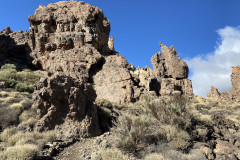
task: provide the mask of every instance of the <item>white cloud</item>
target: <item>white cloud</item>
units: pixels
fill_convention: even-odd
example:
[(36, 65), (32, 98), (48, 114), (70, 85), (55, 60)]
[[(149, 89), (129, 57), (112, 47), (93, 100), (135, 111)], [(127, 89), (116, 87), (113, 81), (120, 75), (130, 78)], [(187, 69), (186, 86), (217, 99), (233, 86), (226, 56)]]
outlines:
[(230, 76), (232, 70), (232, 66), (240, 65), (240, 26), (238, 27), (226, 27), (217, 31), (220, 37), (219, 41), (213, 53), (209, 53), (203, 57), (197, 56), (190, 60), (186, 60), (192, 74), (190, 78), (193, 84), (193, 92), (198, 95), (206, 97), (208, 91), (209, 92), (212, 85), (219, 89), (219, 91), (228, 91), (232, 89), (231, 80)]

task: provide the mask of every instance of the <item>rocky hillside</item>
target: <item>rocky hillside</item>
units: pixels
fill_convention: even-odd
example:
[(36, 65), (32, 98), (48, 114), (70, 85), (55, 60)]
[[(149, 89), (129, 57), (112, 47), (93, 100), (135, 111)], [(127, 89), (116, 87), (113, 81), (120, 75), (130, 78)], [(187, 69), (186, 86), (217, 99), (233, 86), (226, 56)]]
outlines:
[[(216, 114), (212, 114), (200, 111), (194, 103), (199, 99), (203, 100), (205, 105), (209, 106), (213, 99), (205, 100), (193, 95), (191, 80), (188, 79), (188, 66), (177, 54), (176, 50), (173, 46), (169, 47), (160, 43), (161, 51), (152, 56), (151, 61), (153, 67), (136, 68), (132, 65), (114, 49), (114, 37), (109, 38), (110, 28), (110, 22), (104, 15), (102, 10), (87, 3), (75, 1), (63, 1), (45, 6), (41, 5), (36, 11), (34, 15), (29, 16), (30, 31), (22, 31), (12, 32), (9, 27), (0, 32), (0, 62), (2, 73), (7, 77), (1, 81), (4, 94), (9, 86), (13, 88), (18, 84), (10, 85), (9, 77), (17, 82), (20, 78), (12, 75), (27, 69), (33, 74), (37, 73), (40, 78), (30, 82), (35, 84), (34, 90), (31, 94), (33, 103), (26, 110), (36, 116), (32, 122), (23, 126), (19, 123), (24, 110), (15, 113), (16, 121), (2, 127), (2, 136), (11, 133), (8, 138), (21, 137), (19, 141), (11, 143), (5, 138), (1, 138), (0, 157), (11, 159), (12, 147), (19, 147), (21, 143), (35, 145), (36, 150), (26, 151), (31, 159), (69, 159), (68, 154), (73, 154), (70, 159), (108, 159), (101, 157), (105, 154), (104, 150), (109, 149), (110, 159), (116, 158), (114, 154), (119, 154), (118, 159), (146, 159), (152, 156), (156, 159), (206, 159), (220, 159), (226, 157), (240, 159), (239, 144), (238, 126)], [(232, 74), (233, 91), (229, 94), (233, 101), (239, 100), (239, 67), (235, 67)], [(230, 138), (224, 140), (224, 147), (228, 147), (232, 150), (227, 154), (216, 145), (223, 144), (217, 141), (227, 137), (224, 133), (231, 134)], [(195, 113), (199, 115), (206, 114), (211, 117), (212, 123), (197, 117)], [(210, 96), (222, 96), (214, 87)], [(59, 152), (76, 141), (78, 142), (57, 156)], [(54, 137), (48, 144), (45, 135), (49, 134)], [(27, 141), (23, 134), (31, 134), (33, 138)], [(222, 128), (231, 129), (231, 133), (221, 131)], [(11, 109), (11, 101), (3, 107)], [(17, 68), (6, 68), (10, 64), (14, 64)], [(226, 101), (230, 96), (224, 96)], [(36, 139), (35, 133), (40, 136)], [(37, 140), (45, 142), (40, 144)], [(214, 125), (216, 130), (211, 130)]]

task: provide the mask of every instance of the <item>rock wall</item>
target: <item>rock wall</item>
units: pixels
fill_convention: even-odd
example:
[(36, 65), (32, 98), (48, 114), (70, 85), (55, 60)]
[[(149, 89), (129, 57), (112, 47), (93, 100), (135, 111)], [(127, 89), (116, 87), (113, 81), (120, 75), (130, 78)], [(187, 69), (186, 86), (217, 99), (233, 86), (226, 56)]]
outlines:
[(108, 46), (110, 28), (110, 24), (99, 8), (77, 1), (64, 1), (46, 6), (41, 6), (36, 10), (34, 15), (29, 16), (30, 28), (30, 37), (31, 35), (30, 45), (32, 50), (33, 64), (40, 69), (46, 70), (49, 74), (38, 82), (34, 94), (36, 104), (41, 118), (36, 125), (34, 129), (41, 131), (51, 129), (58, 129), (62, 136), (66, 138), (73, 136), (84, 136), (86, 137), (98, 135), (102, 132), (99, 127), (97, 109), (94, 103), (97, 95), (91, 83), (93, 74), (100, 68), (104, 62), (103, 55), (107, 55), (111, 52)]
[(0, 32), (0, 67), (5, 64), (8, 63), (12, 63), (16, 65), (18, 69), (20, 69), (32, 67), (31, 62), (32, 60), (29, 54), (30, 54), (31, 50), (29, 46), (28, 42), (30, 38), (29, 32), (18, 31), (14, 32), (13, 33), (9, 26), (7, 28), (1, 31)]

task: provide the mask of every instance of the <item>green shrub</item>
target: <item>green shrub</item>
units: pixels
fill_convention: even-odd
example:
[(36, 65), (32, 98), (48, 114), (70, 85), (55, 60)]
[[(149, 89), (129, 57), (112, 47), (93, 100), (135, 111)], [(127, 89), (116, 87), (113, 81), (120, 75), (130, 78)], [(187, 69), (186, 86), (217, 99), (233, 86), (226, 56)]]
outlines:
[(117, 141), (117, 146), (125, 151), (134, 153), (143, 149), (144, 147), (145, 142), (147, 141), (149, 130), (148, 131), (149, 124), (149, 120), (147, 116), (143, 115), (139, 117), (131, 115), (126, 115), (119, 118), (118, 126), (116, 132), (117, 130), (117, 137), (116, 135)]
[(11, 69), (16, 70), (16, 66), (13, 64), (6, 64), (2, 66), (1, 69), (2, 70), (10, 70)]
[(6, 128), (8, 126), (17, 124), (18, 120), (18, 111), (12, 108), (3, 106), (0, 106), (0, 125), (2, 129)]
[(11, 64), (5, 64), (5, 65), (1, 67), (0, 72), (0, 81), (4, 81), (8, 83), (10, 87), (15, 88), (17, 91), (24, 92), (26, 91), (32, 93), (34, 89), (34, 83), (40, 79), (40, 76), (32, 72), (27, 70), (19, 72), (17, 72), (16, 67), (15, 65)]
[(160, 123), (166, 124), (175, 125), (180, 128), (184, 129), (184, 130), (190, 127), (191, 127), (192, 116), (188, 111), (187, 113), (186, 106), (187, 100), (183, 97), (178, 96), (176, 97), (172, 97), (169, 99), (157, 98), (151, 101), (146, 103), (146, 107), (150, 109), (152, 116), (156, 118)]

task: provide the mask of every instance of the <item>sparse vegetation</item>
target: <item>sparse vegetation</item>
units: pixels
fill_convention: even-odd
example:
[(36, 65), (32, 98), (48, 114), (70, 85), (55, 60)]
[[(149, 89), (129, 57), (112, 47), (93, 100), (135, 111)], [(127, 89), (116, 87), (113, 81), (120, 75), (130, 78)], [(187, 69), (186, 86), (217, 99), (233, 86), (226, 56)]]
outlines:
[(94, 160), (126, 160), (127, 158), (128, 157), (124, 155), (120, 150), (116, 149), (103, 149), (99, 151), (94, 155), (92, 155), (93, 159)]
[[(35, 107), (34, 109), (33, 102), (31, 99), (31, 94), (30, 94), (26, 92), (18, 92), (11, 90), (6, 90), (4, 91), (0, 91), (0, 125), (2, 129), (6, 128), (8, 126), (13, 125), (17, 125), (20, 123), (22, 123), (24, 125), (31, 125), (31, 122), (33, 125), (33, 119), (36, 119), (37, 117), (37, 111)], [(25, 114), (28, 113), (28, 116)]]
[[(144, 157), (147, 153), (151, 153), (153, 149), (159, 147), (165, 143), (170, 145), (174, 148), (178, 150), (186, 151), (191, 144), (191, 138), (187, 131), (191, 128), (192, 122), (192, 115), (186, 111), (186, 104), (187, 100), (183, 97), (176, 97), (167, 99), (159, 98), (154, 98), (147, 96), (144, 101), (138, 102), (129, 107), (124, 113), (119, 117), (117, 126), (116, 131), (117, 146), (127, 152), (133, 153), (137, 156)], [(148, 151), (145, 149), (148, 148)]]
[(29, 70), (24, 70), (20, 72), (19, 73), (16, 69), (16, 66), (13, 64), (6, 64), (2, 66), (0, 70), (0, 81), (2, 81), (6, 82), (9, 86), (9, 87), (14, 88), (18, 91), (23, 92), (33, 92), (34, 88), (34, 83), (40, 79), (40, 76), (36, 74)]
[(54, 131), (42, 132), (43, 133), (35, 132), (24, 132), (20, 131), (15, 127), (9, 127), (11, 128), (6, 128), (1, 134), (0, 136), (2, 143), (6, 144), (7, 147), (4, 150), (0, 151), (0, 157), (6, 157), (3, 159), (32, 159), (41, 148), (42, 150), (43, 145), (47, 143), (48, 142), (53, 142), (56, 138), (55, 133)]
[(162, 154), (153, 153), (148, 155), (143, 159), (146, 160), (167, 160), (169, 159), (165, 159)]
[(17, 159), (26, 160), (30, 160), (34, 158), (35, 157), (38, 150), (38, 147), (36, 145), (32, 144), (24, 144), (22, 145), (17, 145), (12, 147), (8, 147), (5, 151), (0, 152), (0, 159), (19, 160)]

